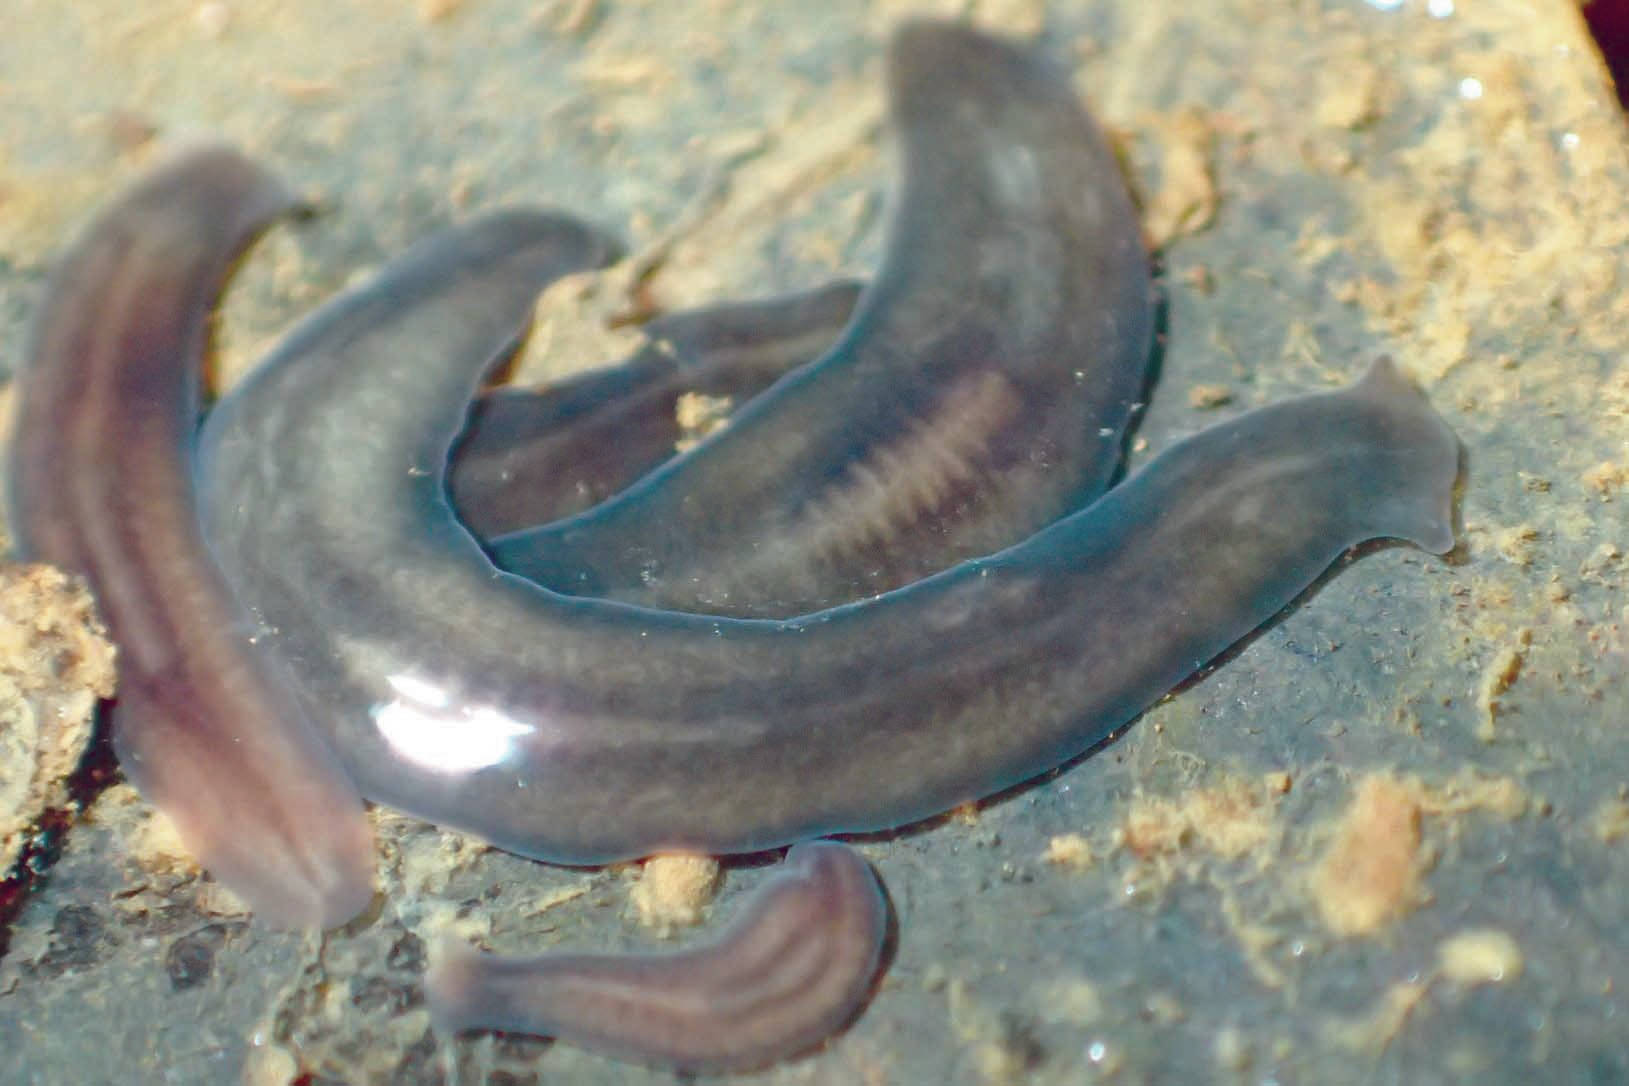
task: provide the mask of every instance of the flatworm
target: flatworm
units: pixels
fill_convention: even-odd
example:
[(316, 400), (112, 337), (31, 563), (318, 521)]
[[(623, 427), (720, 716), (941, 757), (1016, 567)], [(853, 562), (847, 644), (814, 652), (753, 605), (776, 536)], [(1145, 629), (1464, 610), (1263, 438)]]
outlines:
[(280, 664), (251, 644), (251, 629), (198, 532), (190, 462), (207, 317), (222, 279), (237, 252), (274, 217), (293, 206), (293, 196), (270, 175), (232, 150), (208, 147), (181, 156), (123, 195), (89, 226), (53, 273), (19, 380), (21, 395), (11, 454), (8, 519), (19, 553), (85, 576), (119, 648), (114, 740), (122, 769), (141, 792), (172, 818), (188, 848), (269, 923), (286, 926), (331, 925), (353, 916), (371, 898), (371, 837), (357, 792), (291, 696)]
[(822, 1042), (862, 1005), (876, 974), (887, 918), (886, 905), (870, 867), (852, 850), (828, 841), (794, 845), (786, 860), (715, 943), (674, 954), (628, 955), (549, 954), (526, 960), (474, 952), (455, 942), (444, 943), (433, 956), (425, 984), (437, 1028), (450, 1032), (465, 1028), (505, 1029), (560, 1037), (622, 1058), (690, 1071), (740, 1070), (762, 1066)]
[[(505, 211), (448, 232), (395, 263), (380, 279), (309, 324), (211, 414), (201, 445), (207, 533), (235, 587), (267, 625), (263, 643), (288, 661), (305, 702), (367, 796), (439, 823), (471, 830), (511, 851), (559, 863), (600, 863), (664, 850), (755, 851), (821, 835), (895, 827), (1013, 784), (1083, 751), (1292, 600), (1352, 544), (1394, 536), (1440, 551), (1453, 544), (1448, 518), (1458, 450), (1451, 432), (1386, 362), (1352, 388), (1266, 407), (1181, 442), (1103, 498), (1012, 548), (870, 600), (786, 621), (724, 619), (562, 596), (496, 570), (453, 514), (441, 490), (448, 450), (483, 371), (513, 338), (529, 303), (528, 267), (551, 264), (559, 218)], [(409, 303), (385, 326), (350, 319), (376, 298)], [(457, 281), (456, 302), (422, 287)], [(699, 784), (720, 775), (732, 781), (727, 791)]]

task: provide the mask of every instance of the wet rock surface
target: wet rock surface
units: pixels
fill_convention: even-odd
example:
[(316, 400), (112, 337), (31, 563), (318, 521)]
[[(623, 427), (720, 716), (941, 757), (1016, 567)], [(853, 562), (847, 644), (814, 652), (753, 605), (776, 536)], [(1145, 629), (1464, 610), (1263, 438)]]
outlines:
[[(824, 1052), (761, 1076), (765, 1082), (1392, 1081), (1611, 1081), (1627, 1077), (1619, 1004), (1629, 986), (1629, 623), (1623, 506), (1629, 499), (1629, 322), (1623, 318), (1629, 165), (1623, 121), (1573, 5), (1233, 1), (1210, 5), (973, 3), (982, 25), (1041, 36), (1120, 140), (1164, 260), (1169, 338), (1134, 462), (1219, 419), (1296, 392), (1337, 386), (1388, 353), (1420, 380), (1466, 446), (1461, 546), (1448, 560), (1382, 546), (1345, 565), (1288, 613), (1087, 760), (982, 807), (862, 847), (888, 884), (900, 927), (893, 965), (865, 1016)], [(881, 129), (880, 45), (906, 4), (558, 2), (264, 3), (24, 4), (0, 51), (7, 132), (0, 140), (0, 371), (15, 368), (47, 268), (73, 228), (163, 142), (195, 132), (234, 138), (322, 200), (319, 217), (273, 234), (248, 260), (222, 313), (218, 373), (239, 375), (294, 317), (438, 224), (507, 200), (559, 204), (625, 235), (635, 256), (549, 310), (525, 364), (532, 377), (613, 360), (631, 315), (867, 273), (880, 250), (890, 152)], [(80, 817), (14, 923), (0, 973), (0, 1082), (363, 1083), (671, 1081), (542, 1040), (484, 1036), (437, 1042), (417, 990), (427, 943), (448, 928), (502, 950), (649, 946), (631, 903), (634, 872), (548, 869), (381, 811), (378, 908), (327, 937), (265, 933), (179, 855), (137, 797), (114, 787)], [(733, 863), (708, 922), (726, 918), (765, 871)]]

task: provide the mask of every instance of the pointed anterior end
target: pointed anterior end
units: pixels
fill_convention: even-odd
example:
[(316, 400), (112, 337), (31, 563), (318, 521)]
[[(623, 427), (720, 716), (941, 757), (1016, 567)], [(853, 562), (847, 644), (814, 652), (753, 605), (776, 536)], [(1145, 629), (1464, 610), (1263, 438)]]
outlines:
[(178, 183), (186, 187), (191, 208), (185, 217), (194, 221), (210, 221), (220, 236), (233, 239), (226, 255), (235, 259), (245, 245), (275, 220), (308, 208), (305, 200), (282, 178), (229, 144), (205, 141), (178, 146), (163, 165), (152, 174), (141, 190), (158, 198), (153, 206), (164, 206), (169, 185)]
[(979, 32), (966, 23), (954, 20), (923, 17), (904, 22), (892, 35), (889, 45), (888, 68), (892, 99), (902, 116), (933, 107), (932, 98), (971, 92), (958, 90), (958, 85), (964, 88), (979, 86), (981, 81), (996, 79), (1017, 85), (1012, 73), (1034, 64), (1034, 57), (1001, 38)]
[(1387, 357), (1381, 356), (1348, 392), (1375, 403), (1388, 436), (1410, 461), (1407, 470), (1409, 489), (1395, 496), (1393, 512), (1400, 520), (1392, 534), (1432, 553), (1443, 554), (1454, 548), (1453, 510), (1455, 490), (1460, 471), (1460, 448), (1455, 434), (1428, 401), (1423, 391)]
[(437, 1030), (498, 1029), (549, 1036), (636, 1062), (694, 1073), (753, 1069), (805, 1051), (827, 1040), (856, 1014), (873, 988), (887, 927), (887, 905), (869, 865), (851, 848), (831, 841), (795, 845), (782, 867), (755, 894), (715, 943), (676, 953), (641, 955), (549, 954), (527, 960), (479, 953), (448, 937), (433, 953), (424, 986)]

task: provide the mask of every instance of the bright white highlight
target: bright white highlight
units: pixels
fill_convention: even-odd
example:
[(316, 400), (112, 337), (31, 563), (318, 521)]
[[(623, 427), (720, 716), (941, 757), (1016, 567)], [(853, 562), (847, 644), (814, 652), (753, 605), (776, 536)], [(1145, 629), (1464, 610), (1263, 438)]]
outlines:
[(516, 740), (533, 734), (534, 728), (489, 706), (455, 704), (446, 690), (433, 682), (414, 675), (395, 675), (386, 680), (398, 697), (373, 709), (376, 728), (390, 746), (404, 759), (423, 768), (446, 773), (464, 773), (497, 765), (511, 758)]

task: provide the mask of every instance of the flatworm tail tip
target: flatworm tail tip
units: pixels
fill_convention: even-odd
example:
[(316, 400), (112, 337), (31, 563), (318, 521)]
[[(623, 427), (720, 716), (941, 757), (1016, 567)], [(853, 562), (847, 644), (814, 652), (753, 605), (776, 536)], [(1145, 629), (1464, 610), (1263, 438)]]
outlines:
[(432, 1027), (440, 1038), (449, 1039), (475, 1024), (471, 1012), (472, 996), (478, 977), (479, 966), (482, 954), (449, 932), (445, 932), (431, 945), (423, 984)]
[(1431, 553), (1445, 554), (1456, 546), (1453, 522), (1454, 495), (1460, 472), (1460, 447), (1454, 432), (1430, 404), (1423, 390), (1387, 356), (1379, 357), (1349, 391), (1378, 404), (1403, 447), (1415, 458), (1411, 488), (1400, 512), (1406, 525), (1392, 533)]
[[(361, 802), (335, 764), (321, 756), (287, 763), (288, 775), (245, 773), (234, 764), (235, 749), (224, 755), (210, 733), (142, 693), (141, 685), (127, 682), (114, 706), (114, 746), (123, 771), (140, 793), (170, 819), (183, 843), (213, 877), (243, 900), (259, 923), (280, 930), (328, 929), (343, 924), (367, 908), (373, 897), (373, 836)], [(280, 736), (245, 744), (256, 761), (273, 763), (283, 748)]]

